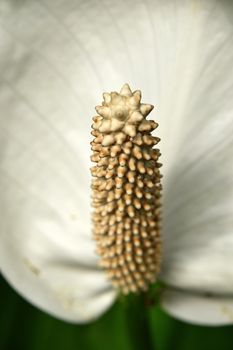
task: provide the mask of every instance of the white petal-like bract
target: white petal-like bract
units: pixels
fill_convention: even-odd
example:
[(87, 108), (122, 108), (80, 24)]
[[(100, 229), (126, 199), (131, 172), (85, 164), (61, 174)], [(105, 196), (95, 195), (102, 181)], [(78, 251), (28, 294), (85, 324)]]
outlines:
[[(233, 227), (233, 155), (232, 85), (233, 77), (233, 6), (231, 1), (202, 0), (148, 0), (90, 1), (60, 0), (2, 0), (0, 4), (0, 138), (0, 262), (3, 275), (20, 293), (33, 303), (56, 316), (70, 321), (85, 322), (98, 316), (114, 301), (115, 293), (98, 267), (91, 234), (90, 211), (90, 125), (94, 110), (103, 92), (117, 90), (126, 82), (134, 89), (141, 89), (144, 100), (156, 106), (151, 115), (159, 123), (164, 179), (164, 256), (161, 277), (168, 285), (200, 293), (210, 293), (225, 296), (233, 293), (233, 241), (232, 237)], [(199, 323), (206, 320), (202, 315), (192, 314), (194, 300), (190, 295), (182, 312), (175, 312), (177, 301), (171, 307), (164, 303), (168, 311), (184, 319)]]
[[(19, 99), (11, 90), (5, 89), (5, 94), (1, 94), (1, 104), (7, 113), (1, 116), (0, 146), (1, 150), (0, 185), (1, 198), (0, 203), (1, 218), (0, 223), (1, 240), (0, 249), (0, 260), (2, 273), (15, 288), (32, 302), (43, 309), (60, 318), (72, 321), (85, 322), (97, 317), (112, 303), (115, 297), (115, 293), (107, 282), (103, 272), (97, 266), (97, 258), (94, 252), (95, 246), (90, 237), (90, 210), (89, 171), (84, 160), (85, 152), (88, 148), (88, 137), (83, 136), (76, 127), (77, 136), (81, 153), (77, 151), (71, 141), (66, 140), (66, 135), (56, 132), (56, 126), (48, 125), (47, 120), (43, 119), (23, 99)], [(64, 128), (67, 127), (67, 139), (74, 132), (64, 116)]]
[[(233, 75), (233, 46), (231, 45), (233, 32), (233, 3), (224, 1), (220, 3), (209, 2), (209, 10), (201, 1), (198, 11), (202, 9), (197, 18), (199, 25), (193, 27), (195, 45), (190, 37), (190, 46), (195, 50), (190, 57), (187, 50), (186, 59), (190, 58), (190, 64), (185, 76), (180, 75), (181, 90), (176, 94), (177, 99), (175, 107), (170, 116), (170, 138), (174, 138), (174, 149), (169, 152), (164, 184), (164, 213), (163, 222), (164, 252), (161, 279), (172, 287), (197, 293), (225, 296), (228, 301), (233, 299), (233, 169), (233, 101), (232, 97)], [(199, 323), (206, 321), (212, 304), (208, 302), (208, 308), (202, 312), (199, 307)], [(190, 311), (186, 318), (193, 320), (191, 312), (194, 308), (190, 304)], [(186, 299), (185, 304), (192, 303), (192, 297)], [(188, 308), (183, 308), (183, 316)], [(211, 323), (211, 311), (208, 317)], [(173, 306), (177, 308), (177, 315), (179, 306)]]
[(232, 324), (233, 322), (233, 298), (225, 296), (219, 296), (199, 294), (195, 294), (191, 292), (184, 291), (170, 290), (168, 289), (163, 293), (161, 303), (164, 308), (174, 317), (186, 322), (191, 323), (202, 325), (216, 326)]

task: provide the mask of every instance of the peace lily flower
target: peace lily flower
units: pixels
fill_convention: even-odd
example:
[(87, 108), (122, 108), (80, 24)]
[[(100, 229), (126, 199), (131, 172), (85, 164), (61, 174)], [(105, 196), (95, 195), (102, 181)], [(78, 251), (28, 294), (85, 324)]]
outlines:
[(70, 0), (16, 1), (2, 0), (0, 6), (0, 64), (1, 74), (0, 105), (1, 110), (0, 123), (0, 192), (1, 231), (0, 261), (2, 274), (19, 293), (36, 306), (61, 319), (82, 323), (96, 319), (117, 299), (117, 293), (100, 267), (91, 235), (90, 176), (90, 134), (91, 118), (103, 92), (118, 90), (127, 81), (131, 87), (142, 90), (145, 101), (157, 105), (151, 115), (159, 124), (163, 169), (163, 261), (159, 279), (167, 285), (161, 301), (162, 305), (170, 314), (186, 321), (203, 324), (227, 324), (233, 321), (233, 183), (232, 179), (233, 165), (232, 81), (233, 77), (233, 8), (230, 1), (167, 1), (90, 1)]

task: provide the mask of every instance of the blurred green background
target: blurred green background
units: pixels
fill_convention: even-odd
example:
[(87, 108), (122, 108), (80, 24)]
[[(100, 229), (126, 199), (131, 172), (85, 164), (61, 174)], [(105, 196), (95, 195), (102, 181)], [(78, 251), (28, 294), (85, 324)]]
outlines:
[[(12, 290), (5, 281), (1, 277), (0, 281), (1, 289), (0, 340), (0, 350), (45, 350), (49, 349), (64, 350), (133, 350), (137, 349), (148, 350), (146, 342), (144, 343), (143, 335), (145, 331), (141, 326), (139, 321), (137, 328), (137, 306), (133, 305), (126, 307), (125, 303), (120, 301), (115, 304), (107, 313), (96, 321), (86, 325), (74, 325), (60, 321), (38, 310), (26, 302)], [(233, 326), (221, 327), (203, 327), (190, 325), (176, 320), (170, 317), (161, 310), (157, 305), (153, 307), (147, 307), (145, 322), (150, 332), (152, 338), (151, 341), (153, 349), (163, 350), (167, 349), (176, 350), (195, 350), (207, 349), (233, 350)]]

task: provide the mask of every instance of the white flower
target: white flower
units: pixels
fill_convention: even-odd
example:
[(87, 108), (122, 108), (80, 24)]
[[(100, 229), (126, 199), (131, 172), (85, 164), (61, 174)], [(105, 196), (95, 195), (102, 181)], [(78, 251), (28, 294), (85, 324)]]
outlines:
[(160, 131), (164, 180), (164, 213), (163, 218), (164, 252), (161, 279), (169, 286), (163, 297), (162, 304), (173, 316), (192, 322), (207, 324), (226, 324), (233, 321), (233, 102), (232, 94), (233, 76), (233, 7), (231, 1), (201, 0), (162, 1), (124, 0), (83, 1), (77, 0), (2, 0), (0, 4), (0, 161), (0, 231), (1, 235), (0, 262), (3, 275), (18, 292), (38, 307), (62, 319), (77, 322), (86, 322), (99, 316), (115, 301), (116, 293), (96, 264), (95, 245), (91, 238), (90, 207), (90, 127), (95, 105), (99, 103), (102, 92), (117, 90), (127, 81), (133, 88), (142, 90), (144, 100), (157, 106), (151, 115), (160, 125)]

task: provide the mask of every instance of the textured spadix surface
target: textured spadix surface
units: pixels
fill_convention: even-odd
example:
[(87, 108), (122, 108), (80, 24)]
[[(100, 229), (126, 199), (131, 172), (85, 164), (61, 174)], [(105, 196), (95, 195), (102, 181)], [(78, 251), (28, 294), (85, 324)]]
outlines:
[(91, 170), (93, 178), (92, 182), (93, 228), (93, 236), (97, 243), (97, 251), (101, 258), (100, 264), (107, 272), (109, 278), (117, 289), (125, 294), (136, 292), (146, 291), (149, 285), (156, 280), (160, 268), (161, 254), (161, 240), (160, 236), (161, 220), (161, 175), (159, 169), (161, 165), (158, 161), (160, 154), (159, 149), (153, 147), (161, 140), (150, 133), (159, 126), (152, 120), (146, 120), (147, 116), (154, 107), (149, 104), (141, 103), (141, 93), (138, 89), (132, 93), (128, 84), (124, 84), (120, 92), (103, 93), (104, 100), (101, 106), (95, 107), (99, 114), (93, 118), (92, 131), (95, 140), (91, 143), (93, 153), (91, 158), (96, 164)]
[[(0, 5), (0, 148), (1, 155), (0, 171), (0, 223), (1, 243), (0, 260), (2, 272), (12, 286), (33, 303), (61, 318), (80, 321), (92, 319), (103, 312), (115, 298), (105, 279), (104, 273), (97, 268), (97, 258), (94, 253), (95, 246), (91, 239), (89, 156), (90, 128), (93, 109), (104, 91), (117, 91), (125, 81), (134, 89), (141, 89), (145, 100), (156, 105), (156, 119), (160, 126), (162, 158), (164, 179), (164, 202), (163, 217), (164, 255), (161, 278), (173, 286), (200, 293), (209, 292), (232, 297), (233, 285), (233, 238), (232, 139), (233, 131), (232, 114), (233, 48), (232, 44), (233, 26), (232, 1), (199, 0), (161, 1), (121, 0), (117, 1), (31, 0), (1, 0)], [(172, 313), (178, 317), (193, 320), (192, 313), (195, 312), (195, 322), (211, 321), (212, 315), (203, 303), (197, 315), (197, 305), (191, 302), (186, 318), (180, 311), (180, 303), (174, 297)], [(218, 322), (232, 322), (228, 312)]]

